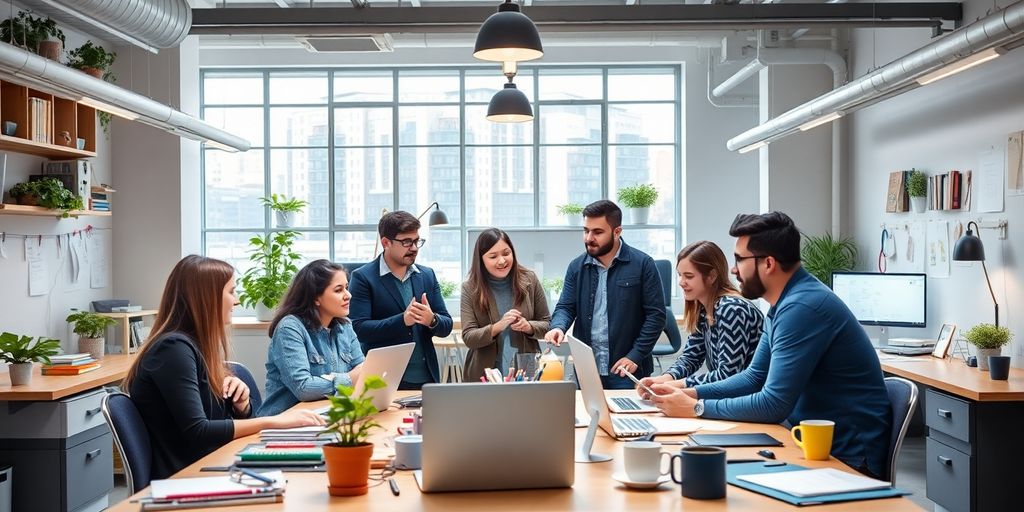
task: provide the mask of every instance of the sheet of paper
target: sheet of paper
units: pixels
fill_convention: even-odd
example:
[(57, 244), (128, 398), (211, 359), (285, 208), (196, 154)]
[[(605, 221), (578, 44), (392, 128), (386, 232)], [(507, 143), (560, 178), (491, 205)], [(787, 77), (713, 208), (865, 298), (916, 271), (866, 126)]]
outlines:
[(82, 259), (81, 248), (82, 245), (81, 238), (75, 235), (68, 236), (70, 266), (71, 272), (69, 277), (71, 285), (75, 285), (79, 283)]
[(1007, 143), (1006, 158), (1007, 186), (1008, 189), (1018, 194), (1024, 193), (1024, 131), (1019, 131), (1009, 135)]
[(929, 277), (936, 278), (948, 278), (950, 274), (950, 265), (951, 253), (949, 245), (949, 230), (947, 221), (929, 221), (927, 229), (927, 272)]
[(91, 231), (87, 237), (88, 250), (90, 267), (90, 288), (105, 288), (109, 285), (108, 260), (106, 252), (106, 248), (105, 237), (102, 231)]
[[(254, 488), (234, 481), (228, 476), (216, 476), (214, 477), (182, 478), (158, 480), (151, 481), (151, 494), (153, 498), (163, 499), (169, 496), (208, 495), (219, 493), (229, 493), (233, 491), (246, 491)], [(272, 486), (276, 489), (285, 488), (286, 480), (280, 470), (262, 472), (262, 475), (276, 481)]]
[(974, 199), (977, 205), (976, 212), (1002, 212), (1004, 208), (1004, 167), (1005, 161), (1001, 150), (992, 149), (979, 153), (979, 168), (975, 176)]
[(48, 293), (49, 274), (47, 265), (42, 250), (40, 237), (31, 236), (25, 238), (25, 256), (28, 263), (29, 293), (30, 296), (40, 296)]
[(798, 497), (806, 497), (889, 488), (891, 483), (832, 468), (788, 471), (745, 475), (739, 475), (738, 479), (766, 487)]

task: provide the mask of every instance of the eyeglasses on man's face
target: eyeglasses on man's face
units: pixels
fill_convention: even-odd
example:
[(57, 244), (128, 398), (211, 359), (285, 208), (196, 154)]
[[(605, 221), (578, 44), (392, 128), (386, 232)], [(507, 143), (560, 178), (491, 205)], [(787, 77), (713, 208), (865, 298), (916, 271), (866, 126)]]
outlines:
[(422, 247), (426, 243), (426, 239), (422, 238), (417, 238), (413, 239), (409, 238), (400, 239), (396, 238), (388, 238), (393, 241), (400, 244), (406, 248), (410, 248), (414, 246), (418, 248)]
[(735, 266), (741, 264), (744, 260), (751, 259), (755, 260), (765, 258), (769, 255), (761, 255), (755, 254), (743, 256), (734, 253)]

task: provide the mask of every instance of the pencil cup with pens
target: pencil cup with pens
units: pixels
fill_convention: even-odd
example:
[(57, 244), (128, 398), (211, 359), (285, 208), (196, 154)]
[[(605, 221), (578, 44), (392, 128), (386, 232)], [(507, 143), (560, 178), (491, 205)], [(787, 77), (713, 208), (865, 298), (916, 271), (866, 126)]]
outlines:
[(566, 357), (549, 352), (542, 355), (538, 353), (524, 353), (516, 354), (516, 361), (517, 367), (510, 367), (503, 377), (501, 370), (494, 368), (488, 368), (484, 370), (484, 376), (480, 378), (482, 382), (496, 383), (507, 382), (556, 381), (564, 380), (567, 376), (566, 367)]

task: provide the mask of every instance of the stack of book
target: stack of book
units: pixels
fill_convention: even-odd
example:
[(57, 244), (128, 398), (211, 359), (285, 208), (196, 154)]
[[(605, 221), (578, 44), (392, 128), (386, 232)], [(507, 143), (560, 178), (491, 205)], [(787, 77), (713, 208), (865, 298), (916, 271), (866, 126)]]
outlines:
[(305, 443), (317, 443), (321, 444), (333, 441), (333, 433), (322, 434), (324, 427), (320, 426), (309, 426), (307, 427), (301, 427), (285, 429), (265, 429), (260, 431), (260, 441), (264, 443), (300, 442)]
[(100, 186), (91, 186), (91, 196), (89, 202), (89, 209), (96, 211), (111, 211), (111, 194), (117, 191), (102, 183)]
[(148, 331), (144, 325), (142, 317), (130, 317), (128, 321), (129, 322), (130, 344), (130, 352), (136, 352), (145, 341)]
[(29, 115), (28, 133), (29, 139), (36, 142), (48, 143), (52, 143), (52, 121), (53, 117), (52, 102), (46, 99), (31, 97), (29, 100), (28, 117)]
[(259, 473), (259, 481), (250, 476), (243, 476), (239, 479), (226, 476), (156, 480), (151, 481), (151, 496), (140, 500), (142, 510), (162, 510), (196, 508), (203, 509), (226, 506), (239, 506), (282, 502), (285, 489), (286, 481), (280, 470)]
[(101, 363), (93, 358), (87, 353), (79, 353), (77, 354), (69, 354), (54, 356), (50, 356), (50, 364), (42, 366), (42, 375), (78, 375), (101, 368)]
[(972, 171), (966, 171), (964, 174), (957, 170), (952, 170), (947, 173), (934, 175), (929, 177), (929, 188), (931, 192), (931, 209), (936, 210), (960, 210), (966, 205), (969, 210), (969, 203), (962, 200), (962, 194), (964, 187), (964, 176), (966, 173), (966, 178), (968, 185), (968, 191), (970, 190), (969, 185)]
[(239, 459), (235, 464), (240, 467), (273, 467), (318, 466), (323, 464), (322, 444), (316, 442), (300, 443), (291, 442), (283, 443), (272, 443), (250, 445), (237, 454)]

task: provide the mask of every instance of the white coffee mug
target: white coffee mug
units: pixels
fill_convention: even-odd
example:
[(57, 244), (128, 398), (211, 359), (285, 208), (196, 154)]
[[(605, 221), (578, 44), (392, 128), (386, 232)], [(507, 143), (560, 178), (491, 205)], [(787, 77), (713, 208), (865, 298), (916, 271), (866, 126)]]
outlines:
[(655, 482), (663, 475), (669, 475), (668, 463), (662, 464), (663, 460), (671, 459), (671, 454), (661, 452), (661, 444), (657, 442), (645, 441), (624, 442), (623, 448), (625, 472), (627, 477), (633, 482)]
[(398, 469), (421, 469), (421, 459), (422, 435), (403, 435), (394, 438), (395, 448), (394, 468)]

